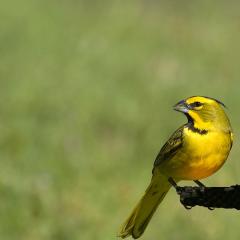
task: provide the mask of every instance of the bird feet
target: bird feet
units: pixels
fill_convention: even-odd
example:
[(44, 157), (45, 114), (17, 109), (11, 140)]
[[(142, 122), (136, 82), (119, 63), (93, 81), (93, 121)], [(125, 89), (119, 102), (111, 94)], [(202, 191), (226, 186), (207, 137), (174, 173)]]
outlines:
[[(206, 187), (203, 183), (198, 180), (194, 180), (195, 183), (200, 187), (200, 191), (203, 193), (204, 192)], [(211, 207), (208, 207), (208, 209), (212, 211), (213, 210), (215, 209)]]
[[(177, 193), (181, 196), (182, 190), (183, 189), (179, 186), (177, 184), (171, 176), (170, 178), (169, 176), (168, 181), (175, 189)], [(199, 187), (201, 192), (204, 193), (206, 188), (206, 186), (198, 180), (194, 180), (194, 181)], [(191, 206), (189, 206), (182, 203), (185, 208), (185, 209), (189, 210), (193, 207)], [(214, 208), (210, 207), (207, 208), (210, 210), (214, 210)]]
[[(195, 183), (200, 187), (200, 191), (203, 192), (205, 191), (206, 186), (198, 180), (194, 180)], [(210, 207), (208, 207), (209, 211), (210, 209), (211, 211), (215, 209), (216, 208)]]

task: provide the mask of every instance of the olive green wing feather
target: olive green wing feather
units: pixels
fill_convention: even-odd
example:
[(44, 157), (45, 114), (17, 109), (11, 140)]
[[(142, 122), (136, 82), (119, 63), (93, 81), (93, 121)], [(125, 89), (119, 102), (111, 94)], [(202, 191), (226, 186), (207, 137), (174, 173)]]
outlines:
[(182, 146), (183, 142), (183, 135), (184, 125), (175, 131), (169, 139), (164, 145), (161, 149), (156, 158), (154, 163), (154, 167), (158, 166), (159, 165), (163, 162), (172, 158)]

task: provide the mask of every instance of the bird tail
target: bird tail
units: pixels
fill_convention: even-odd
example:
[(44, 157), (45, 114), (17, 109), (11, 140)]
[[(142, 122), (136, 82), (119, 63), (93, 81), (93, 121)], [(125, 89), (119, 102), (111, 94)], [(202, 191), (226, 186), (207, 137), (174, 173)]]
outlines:
[(169, 190), (171, 186), (166, 176), (158, 174), (158, 175), (153, 176), (150, 184), (146, 190), (144, 195), (139, 202), (122, 226), (120, 232), (118, 236), (122, 238), (124, 238), (131, 235), (134, 239), (138, 238), (142, 235), (158, 206), (164, 198), (166, 194)]

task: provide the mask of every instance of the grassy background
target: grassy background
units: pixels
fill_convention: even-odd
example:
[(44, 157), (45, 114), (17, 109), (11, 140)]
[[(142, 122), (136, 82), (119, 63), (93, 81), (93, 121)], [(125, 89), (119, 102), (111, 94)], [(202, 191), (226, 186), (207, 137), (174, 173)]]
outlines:
[[(13, 0), (0, 3), (0, 171), (0, 239), (9, 240), (39, 240), (116, 239), (116, 232), (145, 189), (151, 176), (152, 163), (160, 147), (177, 127), (185, 122), (185, 118), (171, 109), (172, 105), (183, 98), (193, 95), (208, 95), (221, 100), (229, 107), (228, 111), (235, 133), (235, 142), (229, 161), (217, 174), (204, 182), (209, 185), (228, 185), (240, 182), (239, 173), (240, 166), (239, 133), (240, 72), (239, 63), (240, 48), (239, 13), (240, 2), (236, 1), (158, 1), (150, 0), (114, 1), (34, 0), (15, 1)], [(202, 208), (196, 208), (188, 212), (179, 204), (176, 193), (172, 190), (155, 215), (142, 239), (193, 239), (197, 240), (214, 239), (236, 239), (240, 238), (239, 223), (239, 212), (230, 210), (216, 210), (212, 212)]]

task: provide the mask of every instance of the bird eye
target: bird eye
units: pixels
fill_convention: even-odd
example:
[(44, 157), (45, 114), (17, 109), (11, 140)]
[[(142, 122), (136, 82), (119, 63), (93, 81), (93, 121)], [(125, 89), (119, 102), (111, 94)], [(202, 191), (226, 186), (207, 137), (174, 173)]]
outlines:
[(194, 107), (198, 107), (202, 106), (202, 103), (200, 102), (195, 102), (194, 105)]
[(202, 103), (197, 101), (198, 102), (194, 102), (189, 105), (190, 107), (190, 109), (195, 109), (195, 107), (197, 111), (197, 108), (201, 107), (203, 104)]

